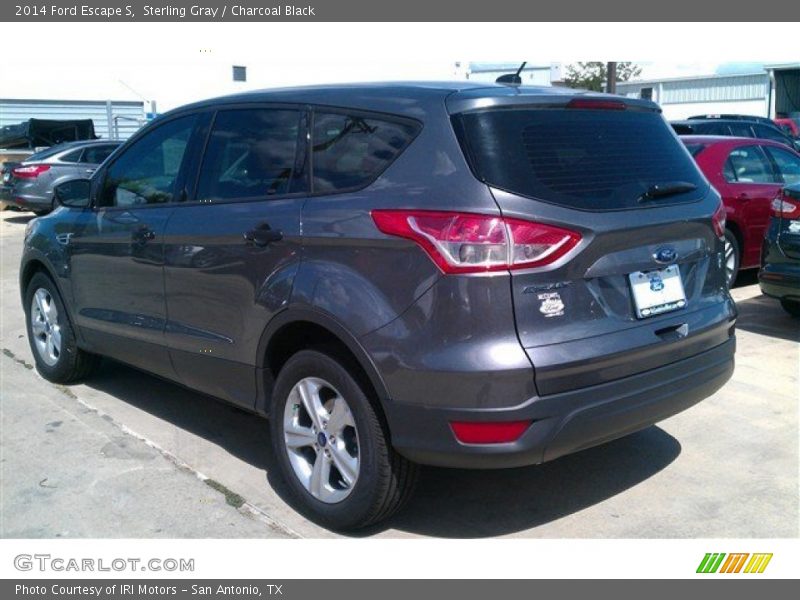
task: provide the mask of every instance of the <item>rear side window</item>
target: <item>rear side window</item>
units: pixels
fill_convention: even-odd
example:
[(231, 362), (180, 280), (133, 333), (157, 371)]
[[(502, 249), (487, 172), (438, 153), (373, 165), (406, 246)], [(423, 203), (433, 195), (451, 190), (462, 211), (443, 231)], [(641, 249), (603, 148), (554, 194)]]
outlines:
[(313, 192), (331, 193), (364, 187), (378, 177), (399, 155), (412, 140), (418, 131), (418, 126), (411, 123), (391, 121), (363, 116), (333, 113), (315, 112), (312, 137), (313, 157)]
[(797, 155), (786, 150), (770, 146), (765, 148), (774, 161), (782, 178), (784, 183), (789, 184), (794, 184), (800, 182), (800, 159)]
[(116, 148), (116, 146), (107, 145), (105, 146), (101, 146), (87, 147), (84, 152), (80, 162), (90, 164), (101, 164)]
[(82, 149), (78, 149), (61, 156), (59, 159), (60, 162), (71, 163), (76, 163), (80, 161), (81, 155), (83, 151)]
[(725, 177), (729, 182), (744, 183), (778, 183), (769, 160), (758, 146), (747, 146), (734, 149), (729, 156), (724, 171)]
[(520, 195), (572, 208), (592, 210), (611, 210), (637, 207), (640, 196), (654, 184), (684, 182), (696, 185), (696, 190), (660, 200), (658, 204), (695, 200), (705, 193), (706, 185), (693, 161), (660, 114), (653, 112), (603, 110), (514, 108), (480, 111), (457, 116), (454, 121), (474, 173), (488, 184)]
[(787, 143), (787, 141), (783, 134), (775, 128), (768, 126), (756, 124), (754, 128), (757, 137), (764, 139), (767, 139), (783, 143)]
[(198, 198), (205, 201), (241, 199), (263, 199), (295, 192), (304, 191), (304, 181), (294, 176), (301, 112), (289, 109), (242, 109), (219, 111), (216, 116), (203, 160), (197, 193)]

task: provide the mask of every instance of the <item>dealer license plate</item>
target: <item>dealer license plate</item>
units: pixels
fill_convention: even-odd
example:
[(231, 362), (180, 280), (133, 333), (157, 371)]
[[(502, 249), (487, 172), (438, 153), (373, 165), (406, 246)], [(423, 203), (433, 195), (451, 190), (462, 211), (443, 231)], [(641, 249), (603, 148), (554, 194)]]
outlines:
[(679, 268), (676, 264), (662, 269), (645, 272), (636, 272), (629, 274), (637, 317), (642, 319), (684, 308), (687, 304)]

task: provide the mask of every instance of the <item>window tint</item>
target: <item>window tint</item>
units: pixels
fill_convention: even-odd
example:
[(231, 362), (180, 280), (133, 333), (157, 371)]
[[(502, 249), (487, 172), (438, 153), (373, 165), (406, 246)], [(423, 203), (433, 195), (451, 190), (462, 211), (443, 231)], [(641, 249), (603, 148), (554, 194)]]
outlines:
[(96, 164), (101, 164), (116, 148), (116, 146), (107, 145), (105, 146), (95, 146), (86, 148), (81, 159), (81, 163)]
[(752, 130), (750, 125), (745, 123), (731, 123), (729, 126), (732, 135), (739, 137), (746, 137), (750, 138), (754, 137)]
[(706, 145), (697, 143), (691, 144), (685, 144), (687, 149), (693, 157), (697, 157), (706, 147)]
[(771, 156), (775, 162), (782, 177), (784, 183), (791, 184), (800, 182), (800, 157), (788, 151), (774, 147), (766, 147), (765, 149)]
[(217, 113), (203, 161), (197, 194), (198, 199), (208, 200), (243, 199), (247, 198), (262, 199), (272, 195), (280, 195), (304, 190), (304, 180), (294, 176), (294, 170), (301, 112), (293, 110), (265, 109), (223, 110)]
[(517, 109), (498, 109), (467, 113), (460, 116), (462, 145), (466, 148), (473, 171), (482, 180), (494, 186), (525, 196), (569, 207), (593, 210), (609, 210), (639, 207), (638, 198), (654, 184), (672, 182), (686, 182), (698, 186), (695, 191), (671, 197), (666, 202), (692, 201), (705, 193), (706, 185), (695, 164), (659, 113), (632, 111), (521, 108)]
[(77, 149), (62, 156), (58, 159), (60, 162), (75, 163), (80, 161), (81, 155), (84, 149)]
[(734, 149), (729, 156), (725, 171), (726, 178), (729, 182), (750, 183), (777, 183), (776, 178), (769, 162), (761, 150), (756, 146), (748, 146)]
[(151, 131), (136, 142), (115, 160), (107, 172), (100, 203), (106, 206), (132, 206), (144, 204), (167, 203), (173, 200), (175, 184), (196, 119), (196, 115), (192, 115), (172, 120)]
[(412, 140), (418, 129), (415, 125), (359, 116), (328, 113), (316, 113), (314, 118), (313, 137), (313, 192), (332, 192), (365, 186), (387, 168)]
[(768, 139), (779, 142), (786, 143), (786, 138), (775, 128), (763, 125), (755, 124), (754, 128), (757, 137), (764, 139)]

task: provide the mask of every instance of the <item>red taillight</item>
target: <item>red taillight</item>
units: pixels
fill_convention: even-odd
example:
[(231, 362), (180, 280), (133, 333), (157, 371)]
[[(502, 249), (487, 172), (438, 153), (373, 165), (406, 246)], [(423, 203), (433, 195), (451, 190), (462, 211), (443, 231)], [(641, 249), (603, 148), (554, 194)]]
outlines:
[(567, 104), (567, 108), (574, 109), (601, 110), (626, 110), (626, 105), (624, 102), (617, 100), (595, 99), (585, 98), (577, 98), (572, 100)]
[(718, 207), (712, 215), (712, 225), (715, 233), (720, 239), (724, 238), (726, 222), (726, 213), (724, 204), (720, 203)]
[(508, 443), (518, 440), (531, 424), (531, 420), (521, 420), (517, 421), (497, 422), (451, 422), (450, 424), (455, 436), (459, 442), (470, 444), (481, 444)]
[(31, 165), (27, 166), (23, 166), (12, 169), (12, 175), (17, 178), (26, 179), (32, 179), (37, 177), (50, 169), (50, 165)]
[(372, 217), (378, 229), (384, 233), (413, 240), (423, 248), (444, 273), (476, 273), (538, 267), (552, 263), (573, 249), (581, 239), (580, 234), (569, 230), (524, 220), (468, 213), (412, 210), (373, 210)]
[(795, 200), (791, 200), (784, 195), (781, 194), (772, 201), (771, 205), (772, 215), (778, 217), (792, 219), (800, 218), (800, 203)]

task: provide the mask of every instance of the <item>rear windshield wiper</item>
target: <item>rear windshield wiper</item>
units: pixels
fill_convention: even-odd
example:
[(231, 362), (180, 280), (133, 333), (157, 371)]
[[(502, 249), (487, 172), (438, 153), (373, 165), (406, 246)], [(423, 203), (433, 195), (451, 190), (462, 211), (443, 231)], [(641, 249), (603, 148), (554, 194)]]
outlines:
[(641, 202), (652, 200), (687, 192), (693, 191), (697, 189), (697, 185), (689, 182), (675, 181), (651, 185), (646, 191), (639, 196), (638, 201)]

